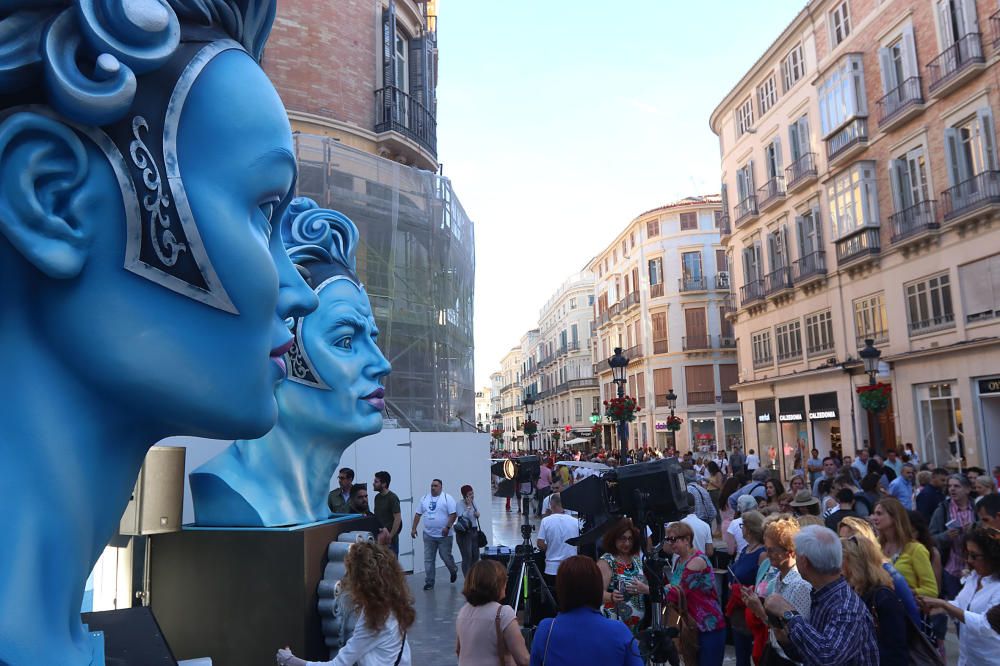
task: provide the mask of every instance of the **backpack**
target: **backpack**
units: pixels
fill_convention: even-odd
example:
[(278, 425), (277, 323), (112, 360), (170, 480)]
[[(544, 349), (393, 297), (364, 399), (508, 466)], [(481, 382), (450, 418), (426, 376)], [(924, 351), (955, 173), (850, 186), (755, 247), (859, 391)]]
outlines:
[(745, 490), (735, 493), (728, 498), (728, 504), (733, 511), (736, 511), (737, 507), (737, 501), (741, 496), (754, 493), (752, 492), (757, 489), (764, 486), (764, 484), (760, 482), (753, 482), (751, 485), (747, 486)]

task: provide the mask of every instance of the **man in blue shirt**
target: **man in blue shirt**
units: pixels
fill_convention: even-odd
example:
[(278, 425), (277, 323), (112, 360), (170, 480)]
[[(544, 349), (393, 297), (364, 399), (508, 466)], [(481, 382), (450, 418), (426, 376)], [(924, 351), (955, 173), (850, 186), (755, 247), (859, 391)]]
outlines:
[(858, 456), (852, 464), (853, 469), (857, 470), (861, 479), (868, 474), (868, 464), (870, 457), (870, 453), (866, 444), (866, 446), (858, 451)]
[(890, 494), (901, 502), (907, 510), (913, 510), (913, 484), (916, 472), (912, 464), (907, 463), (902, 465), (900, 473), (889, 485), (888, 489)]
[(884, 466), (892, 469), (897, 477), (901, 474), (903, 463), (899, 458), (895, 449), (889, 449), (887, 452), (887, 458), (883, 464)]

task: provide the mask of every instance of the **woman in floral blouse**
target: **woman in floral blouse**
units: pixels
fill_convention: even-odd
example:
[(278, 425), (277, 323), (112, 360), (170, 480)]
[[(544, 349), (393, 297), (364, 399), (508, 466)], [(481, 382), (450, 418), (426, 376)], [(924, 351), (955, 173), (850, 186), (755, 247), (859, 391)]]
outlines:
[(669, 580), (668, 602), (677, 605), (682, 591), (686, 598), (687, 610), (698, 630), (698, 666), (721, 666), (725, 651), (725, 623), (716, 587), (713, 568), (706, 555), (692, 546), (694, 534), (690, 526), (682, 522), (675, 522), (668, 525), (666, 541), (671, 544), (678, 559)]
[(606, 617), (619, 620), (626, 624), (633, 633), (637, 634), (646, 609), (644, 596), (650, 592), (643, 571), (640, 555), (641, 535), (629, 518), (623, 518), (605, 533), (602, 545), (603, 553), (597, 563), (604, 582), (604, 591), (602, 611)]

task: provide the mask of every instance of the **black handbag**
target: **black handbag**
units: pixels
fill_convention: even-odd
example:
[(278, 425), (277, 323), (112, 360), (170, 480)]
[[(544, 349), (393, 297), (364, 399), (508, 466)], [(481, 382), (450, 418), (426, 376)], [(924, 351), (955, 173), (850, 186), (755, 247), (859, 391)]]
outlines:
[(482, 531), (480, 523), (477, 518), (477, 548), (485, 548), (488, 544), (488, 540), (486, 534)]

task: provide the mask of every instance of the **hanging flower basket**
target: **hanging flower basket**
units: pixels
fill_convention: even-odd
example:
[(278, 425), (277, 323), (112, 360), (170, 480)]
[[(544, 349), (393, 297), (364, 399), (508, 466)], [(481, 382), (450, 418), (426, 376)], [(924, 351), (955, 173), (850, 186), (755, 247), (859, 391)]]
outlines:
[(536, 421), (530, 419), (523, 422), (523, 431), (525, 436), (532, 436), (537, 433), (538, 425)]
[(499, 428), (494, 428), (496, 429), (491, 430), (491, 435), (493, 439), (499, 442), (502, 438), (503, 433), (503, 429)]
[(883, 411), (888, 407), (891, 395), (891, 384), (877, 383), (873, 385), (863, 386), (856, 388), (862, 408), (869, 412), (876, 413)]
[(621, 422), (630, 422), (635, 421), (637, 412), (641, 409), (634, 398), (630, 396), (626, 396), (619, 398), (617, 397), (603, 402), (606, 409), (605, 415), (609, 420)]
[(675, 432), (680, 431), (683, 421), (681, 417), (675, 415), (673, 416), (668, 416), (666, 423), (666, 427), (668, 431)]

